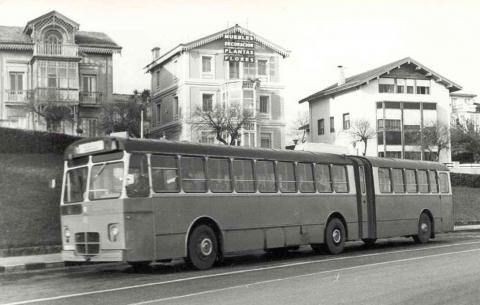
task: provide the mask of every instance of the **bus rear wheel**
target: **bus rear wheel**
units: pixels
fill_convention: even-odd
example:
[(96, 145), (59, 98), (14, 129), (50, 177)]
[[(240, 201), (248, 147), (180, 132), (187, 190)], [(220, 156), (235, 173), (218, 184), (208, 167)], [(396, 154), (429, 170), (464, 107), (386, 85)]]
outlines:
[(430, 218), (426, 213), (422, 213), (420, 216), (418, 226), (418, 234), (413, 236), (414, 241), (418, 243), (427, 243), (429, 240), (431, 236), (432, 230), (432, 223)]
[(197, 225), (193, 230), (189, 238), (188, 245), (188, 252), (187, 263), (193, 268), (199, 270), (203, 270), (211, 268), (217, 259), (218, 253), (218, 241), (215, 233), (211, 227), (207, 225)]
[(329, 221), (325, 230), (325, 247), (327, 251), (331, 254), (338, 254), (342, 252), (344, 248), (346, 236), (346, 232), (345, 227), (342, 221), (338, 218), (334, 218)]

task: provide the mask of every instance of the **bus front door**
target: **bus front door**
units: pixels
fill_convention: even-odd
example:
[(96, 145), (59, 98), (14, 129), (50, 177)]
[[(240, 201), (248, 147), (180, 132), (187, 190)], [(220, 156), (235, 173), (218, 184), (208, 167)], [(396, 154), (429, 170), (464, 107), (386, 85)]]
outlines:
[(352, 157), (355, 162), (355, 181), (357, 192), (357, 204), (359, 227), (359, 235), (361, 239), (376, 239), (376, 222), (373, 180), (371, 166), (367, 160), (359, 157)]

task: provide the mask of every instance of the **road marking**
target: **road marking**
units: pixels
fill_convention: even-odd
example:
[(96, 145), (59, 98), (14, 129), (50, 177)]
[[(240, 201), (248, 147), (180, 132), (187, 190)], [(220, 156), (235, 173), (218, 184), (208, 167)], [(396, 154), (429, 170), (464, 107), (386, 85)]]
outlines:
[[(186, 298), (196, 296), (219, 292), (241, 288), (248, 288), (252, 286), (260, 285), (283, 281), (316, 275), (332, 273), (336, 272), (349, 271), (362, 268), (378, 266), (385, 265), (392, 263), (412, 261), (435, 257), (445, 256), (453, 254), (459, 254), (480, 251), (480, 249), (472, 249), (470, 250), (466, 250), (454, 252), (443, 253), (411, 258), (382, 262), (362, 265), (350, 267), (340, 268), (332, 270), (321, 271), (312, 273), (304, 274), (282, 278), (261, 281), (245, 284), (210, 290), (203, 291), (195, 293), (163, 298), (152, 300), (135, 303), (131, 303), (127, 305), (142, 305), (158, 303)], [(339, 272), (337, 278), (337, 280), (339, 276)]]
[(480, 244), (480, 241), (476, 241), (472, 242), (460, 243), (412, 249), (374, 253), (365, 254), (354, 256), (345, 256), (326, 259), (320, 259), (293, 263), (279, 264), (259, 268), (247, 269), (211, 274), (202, 275), (164, 281), (127, 286), (94, 291), (43, 298), (1, 304), (4, 305), (18, 305), (49, 301), (64, 299), (83, 296), (119, 291), (140, 288), (163, 285), (182, 282), (211, 278), (232, 275), (268, 270), (277, 269), (310, 264), (320, 263), (343, 260), (377, 256), (409, 252), (413, 252), (425, 250), (445, 248), (457, 246)]

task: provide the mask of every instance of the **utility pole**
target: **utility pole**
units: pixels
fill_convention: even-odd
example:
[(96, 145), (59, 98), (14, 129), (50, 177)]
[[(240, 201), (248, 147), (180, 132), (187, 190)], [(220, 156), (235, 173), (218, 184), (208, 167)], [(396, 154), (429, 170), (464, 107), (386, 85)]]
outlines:
[(145, 110), (141, 109), (141, 117), (140, 132), (140, 138), (143, 139), (144, 137), (144, 111)]

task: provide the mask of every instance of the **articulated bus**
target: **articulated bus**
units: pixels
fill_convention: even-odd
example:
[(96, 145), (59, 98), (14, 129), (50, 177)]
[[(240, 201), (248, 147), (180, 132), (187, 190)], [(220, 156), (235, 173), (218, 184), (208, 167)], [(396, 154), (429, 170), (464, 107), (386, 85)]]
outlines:
[(437, 233), (451, 231), (453, 227), (453, 208), (449, 173), (446, 167), (438, 163), (352, 156), (300, 151), (261, 149), (152, 140), (127, 139), (106, 137), (80, 140), (69, 146), (66, 151), (61, 206), (61, 217), (63, 248), (63, 260), (67, 262), (127, 262), (137, 268), (153, 262), (182, 258), (195, 269), (208, 269), (226, 254), (247, 250), (286, 251), (309, 245), (316, 251), (326, 251), (334, 255), (342, 252), (346, 241), (362, 240), (367, 244), (373, 244), (377, 239), (401, 236), (410, 237), (420, 243), (425, 243)]

